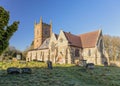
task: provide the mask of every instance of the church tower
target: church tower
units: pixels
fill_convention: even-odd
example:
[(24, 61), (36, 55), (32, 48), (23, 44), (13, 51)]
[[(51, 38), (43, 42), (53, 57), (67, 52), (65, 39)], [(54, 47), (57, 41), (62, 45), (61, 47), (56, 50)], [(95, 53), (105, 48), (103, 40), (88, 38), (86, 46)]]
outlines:
[(40, 18), (40, 22), (37, 24), (35, 21), (34, 28), (34, 49), (35, 49), (39, 48), (44, 41), (45, 41), (48, 37), (49, 39), (52, 34), (52, 22), (49, 23), (51, 24), (47, 24), (42, 22), (42, 18)]

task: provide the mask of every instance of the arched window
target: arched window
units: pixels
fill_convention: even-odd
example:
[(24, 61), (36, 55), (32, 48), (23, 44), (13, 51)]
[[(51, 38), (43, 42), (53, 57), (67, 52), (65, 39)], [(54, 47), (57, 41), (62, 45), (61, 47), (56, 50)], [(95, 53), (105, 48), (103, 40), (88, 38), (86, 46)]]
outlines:
[(103, 41), (101, 39), (100, 44), (100, 52), (103, 52)]
[(75, 49), (75, 56), (78, 57), (80, 56), (79, 51), (79, 49)]
[(51, 51), (54, 52), (55, 50), (55, 43), (53, 41), (51, 44)]
[(32, 59), (32, 53), (31, 51), (30, 60), (31, 62)]
[(89, 48), (88, 52), (88, 56), (91, 56), (91, 50)]
[(37, 60), (37, 51), (36, 53), (35, 60)]

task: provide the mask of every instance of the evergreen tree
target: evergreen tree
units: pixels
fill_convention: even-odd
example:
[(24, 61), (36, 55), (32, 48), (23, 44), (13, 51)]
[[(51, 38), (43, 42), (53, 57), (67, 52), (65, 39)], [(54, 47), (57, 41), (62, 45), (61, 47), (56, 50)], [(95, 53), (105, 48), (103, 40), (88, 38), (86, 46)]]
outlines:
[(0, 56), (4, 50), (8, 47), (10, 38), (12, 37), (13, 33), (17, 30), (19, 22), (18, 21), (14, 21), (13, 24), (12, 24), (8, 26), (9, 20), (10, 19), (9, 12), (4, 9), (4, 8), (0, 6)]

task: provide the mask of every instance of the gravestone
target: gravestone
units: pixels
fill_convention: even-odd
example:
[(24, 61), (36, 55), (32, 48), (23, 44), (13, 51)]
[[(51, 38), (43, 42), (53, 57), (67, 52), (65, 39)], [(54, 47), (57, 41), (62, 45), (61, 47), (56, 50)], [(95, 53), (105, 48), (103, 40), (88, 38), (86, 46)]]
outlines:
[(32, 72), (31, 68), (21, 68), (21, 73), (24, 74), (31, 74)]
[(85, 67), (86, 67), (86, 63), (87, 65), (86, 60), (80, 60), (80, 66)]
[(104, 66), (108, 66), (108, 62), (104, 62)]
[(38, 60), (37, 62), (45, 63), (44, 62), (44, 61)]
[(94, 69), (94, 64), (92, 63), (87, 63), (86, 68), (89, 69)]
[(16, 57), (18, 60), (21, 60), (22, 58), (21, 54), (17, 54)]
[(52, 69), (53, 67), (52, 66), (52, 62), (48, 60), (47, 63), (47, 65), (48, 69)]
[(11, 67), (7, 69), (7, 73), (10, 74), (20, 74), (20, 69), (15, 67)]

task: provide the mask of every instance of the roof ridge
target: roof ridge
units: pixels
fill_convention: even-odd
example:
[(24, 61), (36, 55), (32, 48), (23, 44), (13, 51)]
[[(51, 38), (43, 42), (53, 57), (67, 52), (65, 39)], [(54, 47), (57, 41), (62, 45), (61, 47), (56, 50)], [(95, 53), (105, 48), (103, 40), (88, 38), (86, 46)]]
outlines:
[(99, 29), (94, 31), (83, 33), (84, 34), (80, 34), (77, 36), (88, 34), (93, 33), (98, 31), (98, 32), (102, 29)]
[(78, 35), (72, 34), (73, 33), (62, 31), (64, 32), (71, 35), (79, 37)]

